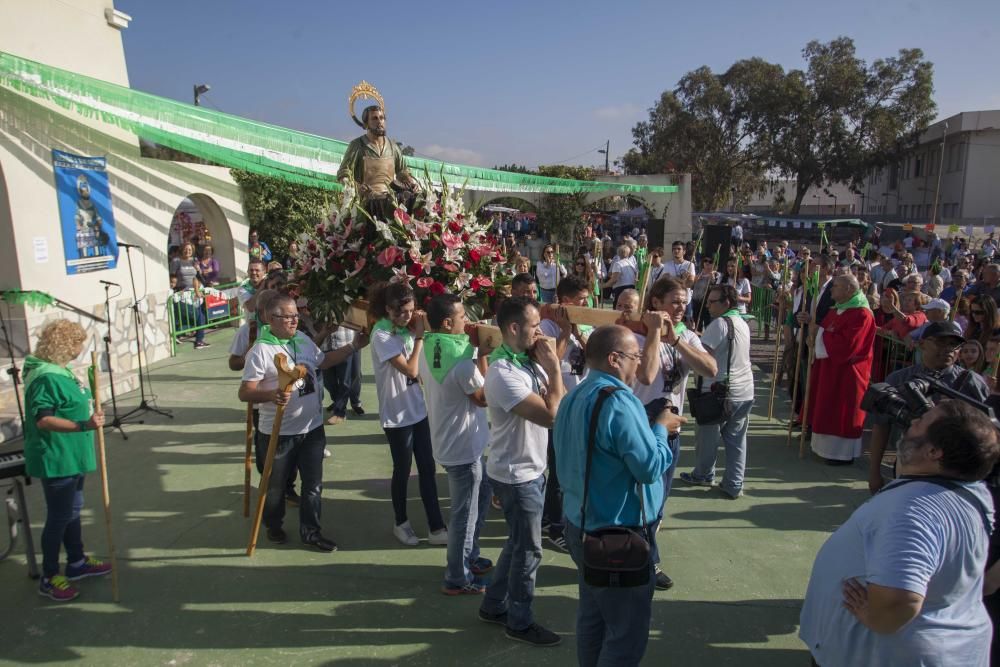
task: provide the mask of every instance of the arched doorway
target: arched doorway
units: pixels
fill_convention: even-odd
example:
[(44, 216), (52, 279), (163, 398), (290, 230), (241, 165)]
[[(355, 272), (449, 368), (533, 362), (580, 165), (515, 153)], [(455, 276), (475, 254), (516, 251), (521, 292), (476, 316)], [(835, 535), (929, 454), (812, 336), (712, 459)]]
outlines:
[(223, 282), (235, 280), (236, 276), (235, 253), (234, 245), (229, 223), (220, 206), (208, 195), (200, 193), (193, 193), (181, 201), (174, 213), (168, 235), (168, 252), (188, 241), (194, 241), (196, 246), (210, 244), (214, 254), (220, 265), (220, 277)]

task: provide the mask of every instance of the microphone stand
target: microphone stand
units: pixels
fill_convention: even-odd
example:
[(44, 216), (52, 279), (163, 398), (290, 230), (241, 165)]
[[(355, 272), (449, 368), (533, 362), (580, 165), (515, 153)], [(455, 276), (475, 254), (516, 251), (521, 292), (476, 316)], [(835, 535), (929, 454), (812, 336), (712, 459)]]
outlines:
[[(128, 437), (123, 428), (123, 423), (118, 414), (113, 367), (111, 361), (112, 322), (109, 293), (110, 285), (106, 281), (103, 286), (105, 291), (105, 310), (107, 321), (107, 332), (103, 339), (108, 366), (108, 370), (110, 393), (113, 411), (113, 421), (105, 423), (104, 428), (118, 429), (123, 437), (126, 441)], [(141, 424), (145, 422), (141, 421), (133, 422)], [(99, 401), (99, 396), (94, 398)]]
[(139, 309), (139, 304), (129, 246), (122, 246), (125, 247), (133, 299), (131, 307), (133, 314), (133, 319), (136, 332), (135, 336), (140, 395), (140, 404), (121, 417), (120, 421), (124, 422), (132, 416), (146, 412), (152, 412), (173, 419), (173, 414), (168, 410), (160, 409), (150, 404), (146, 397), (145, 390), (145, 379), (143, 367), (143, 339)]

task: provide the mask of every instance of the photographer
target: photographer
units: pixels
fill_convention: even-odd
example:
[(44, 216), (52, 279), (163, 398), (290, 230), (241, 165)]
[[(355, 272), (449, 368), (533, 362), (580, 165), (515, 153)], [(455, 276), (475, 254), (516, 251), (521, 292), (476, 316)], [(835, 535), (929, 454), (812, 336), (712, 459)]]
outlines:
[[(959, 326), (953, 322), (933, 322), (926, 327), (918, 344), (921, 354), (921, 362), (894, 372), (884, 380), (888, 384), (897, 388), (916, 378), (931, 377), (951, 388), (978, 401), (986, 401), (991, 391), (979, 374), (955, 366), (960, 349), (965, 340)], [(892, 426), (889, 416), (875, 412), (872, 416), (873, 422), (870, 449), (869, 489), (874, 494), (886, 484), (882, 477), (881, 466), (882, 459), (888, 444), (895, 448), (903, 435), (899, 426)]]
[[(567, 540), (574, 561), (582, 572), (578, 582), (577, 647), (579, 665), (638, 665), (647, 645), (655, 580), (651, 571), (656, 557), (655, 534), (663, 498), (663, 477), (673, 458), (667, 443), (668, 432), (679, 430), (684, 419), (663, 408), (651, 429), (642, 402), (627, 389), (635, 382), (640, 356), (638, 344), (629, 329), (615, 325), (597, 328), (588, 341), (586, 358), (590, 373), (560, 404), (554, 431), (558, 473), (563, 485)], [(631, 586), (599, 586), (588, 583), (584, 576), (583, 551), (583, 530), (590, 532), (609, 526), (626, 526), (645, 536), (650, 545), (648, 582)], [(592, 413), (602, 389), (615, 389), (602, 406), (595, 430), (591, 466), (586, 465)], [(581, 516), (586, 486), (586, 526)], [(642, 502), (635, 485), (641, 485)]]
[(702, 336), (702, 345), (715, 359), (717, 371), (709, 387), (702, 388), (701, 378), (698, 385), (703, 394), (713, 392), (724, 400), (725, 416), (723, 422), (711, 424), (698, 424), (696, 428), (696, 465), (690, 473), (681, 473), (678, 478), (689, 484), (709, 487), (713, 485), (719, 444), (724, 444), (726, 452), (725, 472), (719, 488), (726, 497), (735, 499), (742, 495), (747, 443), (746, 437), (750, 414), (754, 401), (754, 386), (750, 354), (750, 329), (738, 313), (738, 294), (731, 285), (716, 285), (711, 288), (707, 297), (707, 307), (713, 319)]
[(989, 536), (993, 520), (993, 503), (983, 481), (1000, 456), (1000, 444), (994, 423), (973, 405), (950, 399), (935, 406), (913, 421), (899, 447), (900, 476), (857, 510), (825, 543), (816, 557), (802, 609), (799, 634), (818, 665), (987, 666), (991, 637), (991, 624), (981, 600)]

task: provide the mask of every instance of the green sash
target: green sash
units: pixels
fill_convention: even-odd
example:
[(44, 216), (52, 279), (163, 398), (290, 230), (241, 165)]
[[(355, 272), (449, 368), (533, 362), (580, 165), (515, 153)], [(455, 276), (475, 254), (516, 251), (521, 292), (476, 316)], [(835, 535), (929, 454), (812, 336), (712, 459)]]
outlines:
[(488, 357), (491, 364), (499, 360), (506, 359), (516, 366), (520, 368), (530, 363), (530, 356), (526, 353), (516, 353), (505, 343), (493, 351)]
[(432, 375), (438, 383), (442, 382), (455, 365), (461, 361), (474, 358), (474, 349), (467, 334), (426, 333), (425, 337), (424, 354)]
[(265, 325), (258, 332), (257, 342), (291, 348), (294, 354), (298, 352), (299, 341), (297, 335), (287, 339), (282, 339), (275, 336), (272, 331), (270, 325)]
[(841, 304), (835, 304), (834, 307), (839, 315), (849, 309), (856, 308), (870, 308), (867, 298), (864, 296), (863, 292), (859, 290), (847, 301)]

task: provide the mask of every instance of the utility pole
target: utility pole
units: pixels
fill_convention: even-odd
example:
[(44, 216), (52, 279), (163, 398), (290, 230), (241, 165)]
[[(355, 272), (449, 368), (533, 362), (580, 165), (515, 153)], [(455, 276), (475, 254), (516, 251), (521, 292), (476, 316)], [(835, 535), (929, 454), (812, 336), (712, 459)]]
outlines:
[(600, 149), (596, 152), (605, 154), (605, 173), (610, 174), (609, 167), (610, 142), (609, 138), (606, 142), (606, 147), (602, 150)]
[(932, 210), (931, 224), (935, 224), (937, 219), (938, 205), (943, 168), (945, 152), (947, 130), (949, 126), (945, 121), (943, 129), (939, 166)]
[(204, 94), (210, 91), (211, 87), (207, 84), (197, 84), (193, 86), (194, 104), (196, 106), (200, 106), (200, 95)]

